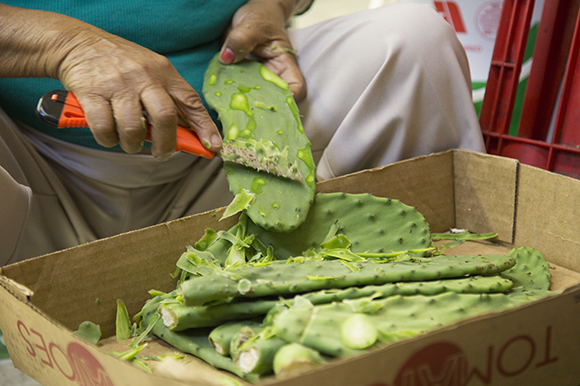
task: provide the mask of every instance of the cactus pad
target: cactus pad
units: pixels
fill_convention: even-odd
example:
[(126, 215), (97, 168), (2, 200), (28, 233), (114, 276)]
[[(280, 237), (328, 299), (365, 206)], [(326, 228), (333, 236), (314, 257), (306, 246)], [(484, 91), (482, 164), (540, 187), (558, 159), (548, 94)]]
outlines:
[(252, 224), (248, 224), (248, 232), (254, 234), (266, 245), (275, 245), (275, 253), (278, 258), (286, 258), (300, 255), (306, 250), (313, 248), (319, 250), (333, 223), (338, 225), (338, 233), (346, 236), (352, 243), (350, 249), (354, 252), (387, 253), (428, 248), (431, 242), (429, 225), (422, 214), (413, 207), (402, 203), (398, 200), (378, 197), (369, 194), (323, 193), (318, 193), (305, 221), (299, 228), (288, 234), (279, 234), (275, 232), (269, 232)]
[(512, 251), (509, 255), (515, 258), (517, 262), (515, 266), (499, 274), (511, 277), (517, 285), (508, 293), (482, 294), (447, 292), (431, 296), (418, 295), (410, 296), (402, 296), (398, 295), (382, 299), (369, 298), (317, 306), (313, 305), (306, 300), (299, 302), (289, 309), (278, 314), (274, 319), (274, 328), (278, 337), (289, 342), (300, 343), (332, 356), (342, 357), (355, 354), (361, 351), (352, 348), (355, 344), (344, 345), (342, 323), (355, 315), (364, 313), (379, 333), (379, 342), (390, 343), (407, 338), (477, 315), (504, 310), (552, 294), (549, 290), (549, 275), (547, 264), (540, 253), (531, 248), (519, 248)]
[[(404, 257), (392, 262), (382, 262), (367, 261), (346, 265), (340, 260), (305, 260), (298, 262), (277, 261), (263, 266), (247, 266), (237, 269), (228, 270), (228, 276), (219, 271), (202, 276), (193, 277), (181, 284), (180, 291), (187, 306), (200, 306), (213, 301), (228, 299), (234, 297), (258, 297), (300, 293), (330, 288), (342, 288), (354, 286), (391, 283), (399, 281), (417, 281), (446, 278), (457, 278), (468, 275), (496, 274), (514, 266), (515, 258), (499, 255), (465, 256), (450, 257), (441, 255), (432, 258)], [(240, 292), (240, 282), (250, 287)], [(352, 267), (358, 269), (353, 272)]]
[(204, 80), (203, 93), (208, 104), (217, 111), (224, 130), (224, 143), (244, 147), (259, 154), (263, 159), (271, 162), (276, 172), (286, 172), (292, 176), (300, 175), (303, 180), (298, 181), (280, 177), (224, 160), (224, 167), (231, 192), (236, 195), (244, 189), (255, 194), (255, 200), (247, 210), (248, 216), (259, 226), (281, 232), (289, 232), (298, 227), (305, 219), (311, 204), (315, 190), (315, 167), (311, 152), (311, 145), (303, 130), (296, 104), (285, 82), (261, 64), (248, 60), (232, 65), (222, 65), (216, 55), (207, 69)]
[(144, 307), (142, 311), (142, 320), (146, 325), (153, 324), (151, 332), (169, 344), (173, 346), (182, 352), (191, 354), (203, 360), (216, 368), (223, 369), (228, 371), (248, 381), (253, 382), (258, 381), (258, 376), (251, 374), (246, 374), (235, 367), (231, 358), (219, 354), (211, 344), (208, 337), (211, 330), (205, 329), (191, 329), (186, 331), (180, 332), (171, 331), (165, 327), (161, 319), (156, 318), (157, 310), (164, 298), (157, 296), (149, 301)]
[[(372, 285), (361, 287), (351, 287), (344, 289), (333, 289), (306, 293), (301, 296), (316, 304), (321, 304), (372, 296), (379, 298), (384, 298), (396, 295), (413, 295), (418, 294), (433, 295), (449, 291), (460, 293), (484, 293), (505, 292), (513, 288), (513, 281), (496, 276), (473, 276), (465, 278), (396, 283), (390, 283), (382, 285)], [(177, 302), (163, 304), (158, 308), (166, 327), (174, 331), (181, 331), (194, 328), (217, 326), (227, 322), (238, 320), (245, 320), (285, 309), (284, 304), (294, 304), (294, 298), (285, 299), (283, 303), (276, 299), (251, 299), (247, 301), (240, 298), (223, 303), (189, 307)]]

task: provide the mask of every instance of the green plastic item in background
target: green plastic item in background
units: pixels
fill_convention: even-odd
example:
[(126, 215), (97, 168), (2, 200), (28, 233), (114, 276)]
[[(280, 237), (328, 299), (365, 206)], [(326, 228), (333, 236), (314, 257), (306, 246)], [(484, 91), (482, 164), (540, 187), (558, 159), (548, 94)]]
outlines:
[(3, 335), (1, 329), (0, 332), (0, 360), (8, 359), (10, 358), (8, 352), (6, 345), (5, 346)]

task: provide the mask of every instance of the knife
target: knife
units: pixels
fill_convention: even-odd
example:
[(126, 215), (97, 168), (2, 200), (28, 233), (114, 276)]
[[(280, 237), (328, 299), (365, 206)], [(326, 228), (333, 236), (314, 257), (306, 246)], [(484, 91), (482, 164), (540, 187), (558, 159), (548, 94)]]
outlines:
[[(65, 90), (56, 90), (45, 93), (39, 100), (36, 111), (38, 117), (44, 122), (54, 127), (60, 128), (73, 127), (88, 127), (82, 107), (73, 93)], [(285, 178), (303, 182), (303, 178), (296, 165), (280, 166), (278, 160), (271, 157), (258, 155), (255, 151), (250, 150), (244, 141), (234, 141), (230, 143), (224, 143), (218, 154), (224, 161), (228, 161)], [(194, 131), (178, 125), (176, 133), (176, 151), (180, 151), (210, 159), (216, 154), (205, 148)], [(150, 130), (151, 126), (144, 113), (142, 121), (149, 129), (145, 140), (151, 142)]]

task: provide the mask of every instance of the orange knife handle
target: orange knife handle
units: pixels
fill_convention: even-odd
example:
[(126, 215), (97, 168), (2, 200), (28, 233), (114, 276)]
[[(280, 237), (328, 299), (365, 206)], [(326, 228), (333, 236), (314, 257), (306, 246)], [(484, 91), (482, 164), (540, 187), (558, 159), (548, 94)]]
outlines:
[[(200, 156), (204, 158), (211, 159), (214, 157), (215, 153), (210, 151), (202, 145), (200, 140), (196, 133), (186, 128), (181, 126), (177, 126), (176, 137), (176, 151), (180, 151)], [(151, 143), (151, 134), (148, 130), (145, 140)]]
[(75, 127), (88, 127), (87, 122), (85, 118), (84, 112), (81, 107), (78, 101), (72, 92), (68, 92), (60, 117), (59, 116), (58, 128)]
[[(203, 146), (196, 133), (181, 126), (177, 126), (176, 147), (176, 151), (181, 151), (210, 159), (216, 154)], [(88, 125), (84, 113), (80, 104), (72, 92), (68, 92), (58, 124), (58, 128), (73, 127), (88, 127)], [(150, 132), (148, 132), (146, 138), (147, 141), (151, 142)]]
[(196, 133), (181, 126), (177, 126), (176, 151), (182, 151), (187, 153), (194, 154), (208, 159), (212, 159), (214, 157), (215, 153), (207, 149), (201, 142), (197, 134)]

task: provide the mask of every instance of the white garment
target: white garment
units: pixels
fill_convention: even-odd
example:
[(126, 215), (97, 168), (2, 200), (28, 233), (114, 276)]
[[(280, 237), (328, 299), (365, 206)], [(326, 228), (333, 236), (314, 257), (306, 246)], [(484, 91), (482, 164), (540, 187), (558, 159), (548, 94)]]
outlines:
[[(317, 178), (321, 180), (455, 147), (484, 152), (483, 140), (471, 98), (471, 86), (466, 56), (451, 27), (434, 11), (424, 6), (409, 4), (396, 4), (333, 19), (304, 29), (288, 31), (308, 86), (308, 97), (299, 104), (305, 130), (311, 141), (314, 157), (318, 164)], [(63, 142), (28, 128), (19, 127), (0, 110), (0, 266), (101, 238), (227, 205), (233, 196), (229, 192), (219, 159), (208, 160), (186, 154), (174, 154), (166, 163), (160, 163), (146, 155), (135, 155), (91, 149)]]
[(455, 148), (462, 148), (485, 152), (479, 124), (471, 97), (471, 82), (467, 57), (463, 48), (451, 26), (431, 8), (423, 5), (397, 3), (338, 18), (300, 30), (289, 32), (297, 52), (300, 66), (306, 77), (308, 89), (308, 99), (298, 104), (306, 132), (312, 142), (313, 155), (318, 162), (317, 177), (321, 180), (418, 156)]

